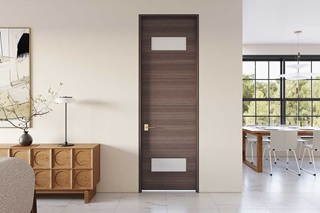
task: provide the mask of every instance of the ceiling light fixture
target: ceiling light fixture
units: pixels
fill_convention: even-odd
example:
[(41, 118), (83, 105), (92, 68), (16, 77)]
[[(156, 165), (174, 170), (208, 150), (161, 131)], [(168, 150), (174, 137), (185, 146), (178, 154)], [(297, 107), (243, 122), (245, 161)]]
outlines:
[(311, 77), (313, 77), (320, 76), (320, 73), (318, 73), (304, 72), (300, 73), (300, 69), (310, 66), (307, 64), (302, 64), (300, 63), (301, 55), (299, 49), (299, 35), (303, 32), (300, 30), (296, 31), (293, 32), (297, 35), (297, 49), (296, 64), (292, 64), (287, 66), (289, 68), (297, 69), (295, 73), (287, 73), (279, 75), (279, 77), (282, 77), (287, 79), (288, 80), (301, 80), (308, 79)]

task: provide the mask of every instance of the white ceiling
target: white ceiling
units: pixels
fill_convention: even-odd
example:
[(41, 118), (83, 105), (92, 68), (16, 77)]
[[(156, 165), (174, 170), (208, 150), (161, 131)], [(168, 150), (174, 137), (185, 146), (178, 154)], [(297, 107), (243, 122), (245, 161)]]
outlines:
[(320, 0), (243, 0), (243, 44), (297, 44), (297, 37), (293, 32), (297, 30), (302, 30), (302, 32), (299, 36), (299, 44), (320, 44)]

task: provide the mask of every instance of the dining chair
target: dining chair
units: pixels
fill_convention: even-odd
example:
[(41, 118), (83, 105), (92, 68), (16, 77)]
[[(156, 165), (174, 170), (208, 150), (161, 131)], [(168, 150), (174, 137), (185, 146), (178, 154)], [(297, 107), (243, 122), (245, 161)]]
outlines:
[[(301, 175), (299, 166), (295, 150), (297, 146), (297, 130), (291, 130), (284, 129), (280, 130), (271, 130), (270, 133), (270, 143), (266, 145), (264, 149), (268, 150), (269, 155), (270, 167), (270, 176), (272, 176), (273, 170), (272, 172), (272, 167), (271, 152), (280, 152), (285, 151), (287, 160), (286, 161), (286, 170), (288, 170), (300, 176)], [(289, 167), (289, 152), (292, 151), (294, 155), (298, 170), (297, 169), (298, 173), (290, 168)]]
[[(306, 172), (314, 175), (315, 177), (316, 175), (316, 170), (314, 156), (314, 152), (320, 150), (320, 130), (314, 130), (313, 133), (313, 144), (304, 144), (304, 151), (302, 157), (300, 168), (302, 170)], [(305, 153), (307, 149), (310, 159), (310, 164), (313, 164), (314, 171), (313, 173), (310, 171), (303, 168), (302, 167), (305, 154)], [(311, 154), (310, 152), (311, 150)]]
[(308, 144), (308, 140), (303, 139), (299, 136), (297, 140), (298, 144), (297, 142), (297, 146), (299, 146), (299, 149), (297, 150), (299, 150), (297, 154), (298, 159), (301, 160), (301, 156), (303, 156), (301, 154), (302, 148), (304, 144)]
[[(297, 139), (297, 146), (299, 146), (297, 156), (298, 160), (301, 160), (302, 153), (301, 155), (302, 148), (304, 144), (308, 144), (309, 140), (304, 139), (300, 136), (298, 136)], [(275, 162), (273, 163), (277, 164), (277, 160), (279, 160), (278, 156), (277, 158), (276, 156), (276, 152), (274, 152), (274, 156)], [(265, 155), (265, 148), (263, 151), (263, 159)], [(267, 157), (266, 159), (268, 160)], [(285, 127), (287, 127), (286, 125)], [(311, 159), (311, 157), (309, 158)], [(309, 161), (311, 162), (311, 160)], [(270, 143), (270, 140), (269, 141)]]
[[(253, 164), (253, 147), (257, 142), (257, 138), (256, 136), (251, 134), (247, 134), (247, 136), (246, 141), (248, 145), (250, 145), (251, 157), (251, 164)], [(262, 141), (263, 144), (269, 143), (270, 141), (270, 140), (267, 136), (263, 136)], [(275, 153), (274, 154), (275, 164), (277, 161), (277, 159)], [(246, 149), (247, 149), (248, 146), (246, 146)], [(246, 153), (248, 153), (247, 150), (246, 151)]]

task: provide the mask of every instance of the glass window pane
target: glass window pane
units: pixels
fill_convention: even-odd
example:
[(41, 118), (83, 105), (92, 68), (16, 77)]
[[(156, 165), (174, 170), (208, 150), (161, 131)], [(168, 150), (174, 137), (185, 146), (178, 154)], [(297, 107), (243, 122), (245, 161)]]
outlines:
[(267, 116), (268, 114), (268, 108), (269, 102), (267, 101), (257, 101), (256, 105), (257, 104), (256, 114), (260, 116), (263, 115)]
[(243, 125), (255, 125), (255, 117), (243, 117)]
[(313, 117), (313, 126), (318, 126), (319, 128), (320, 124), (320, 117)]
[[(312, 62), (312, 73), (320, 73), (320, 62), (318, 61), (314, 61), (316, 62)], [(320, 79), (320, 76), (316, 76), (318, 77), (313, 77), (313, 79)]]
[(269, 85), (270, 83), (270, 98), (280, 98), (280, 91), (281, 93), (280, 86), (280, 80), (270, 80)]
[(243, 98), (254, 98), (254, 80), (243, 80)]
[(279, 79), (281, 65), (280, 62), (275, 62), (271, 61), (273, 62), (269, 62), (269, 76), (270, 74), (269, 78), (272, 79)]
[(297, 117), (286, 117), (286, 125), (297, 125)]
[(276, 126), (280, 124), (280, 119), (281, 121), (280, 117), (270, 117), (270, 126)]
[(315, 98), (320, 98), (320, 80), (313, 80), (312, 83), (312, 97)]
[(296, 116), (297, 114), (297, 108), (298, 104), (297, 106), (297, 101), (286, 101), (286, 114), (287, 116), (291, 115), (292, 116)]
[(311, 98), (311, 81), (309, 80), (300, 80), (299, 83), (299, 88), (298, 93), (299, 91), (299, 97), (302, 98)]
[(280, 101), (270, 101), (270, 115), (274, 116), (278, 116), (276, 115), (280, 116)]
[(298, 96), (297, 91), (296, 87), (297, 89), (297, 81), (290, 80), (286, 80), (285, 83), (285, 94), (286, 98), (297, 98)]
[(300, 116), (307, 115), (311, 115), (311, 102), (309, 101), (300, 101), (299, 104), (299, 114)]
[(300, 117), (300, 126), (311, 126), (311, 117)]
[(262, 80), (258, 81), (257, 79), (256, 84), (256, 98), (267, 98), (268, 96), (268, 82), (267, 80), (263, 81)]
[(313, 116), (320, 116), (320, 101), (313, 101)]
[(248, 62), (243, 62), (243, 68), (242, 70), (243, 78), (254, 79), (255, 77), (255, 62), (253, 61), (246, 61)]
[(263, 62), (259, 62), (261, 61), (257, 62), (256, 63), (256, 79), (268, 79), (268, 63), (267, 61)]
[(268, 126), (269, 124), (269, 123), (268, 119), (269, 121), (268, 117), (257, 117), (256, 120), (257, 118), (257, 123), (255, 124), (259, 125)]
[(243, 101), (243, 115), (245, 116), (249, 115), (254, 116), (255, 114), (255, 101)]

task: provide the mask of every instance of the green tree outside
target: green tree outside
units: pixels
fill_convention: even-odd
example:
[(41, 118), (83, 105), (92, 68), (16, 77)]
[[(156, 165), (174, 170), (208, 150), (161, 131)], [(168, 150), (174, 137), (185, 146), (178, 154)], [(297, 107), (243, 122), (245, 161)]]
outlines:
[[(311, 118), (311, 116), (320, 116), (320, 101), (306, 101), (302, 100), (300, 101), (290, 100), (290, 98), (320, 98), (320, 79), (316, 78), (311, 82), (311, 80), (286, 80), (285, 84), (286, 96), (287, 100), (285, 104), (286, 110), (286, 124), (295, 125), (300, 121), (300, 125), (307, 125), (320, 126), (320, 118), (316, 117)], [(280, 101), (243, 101), (243, 116), (243, 123), (248, 124), (269, 124), (278, 123), (280, 120)], [(280, 98), (280, 80), (259, 80), (253, 79), (254, 74), (243, 74), (243, 98), (254, 98), (258, 99), (263, 98)], [(255, 121), (255, 114), (257, 118)], [(268, 116), (268, 115), (270, 115), (270, 121)], [(297, 118), (298, 114), (300, 118)]]

